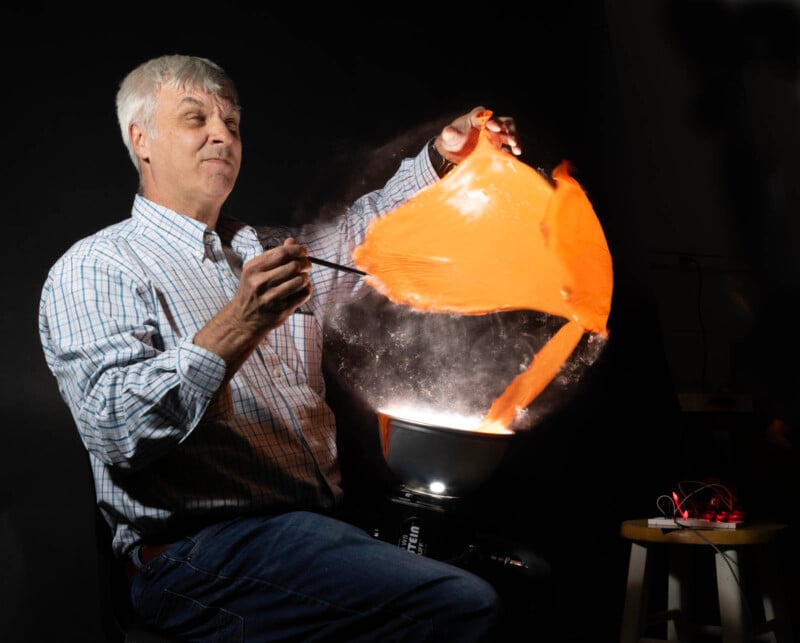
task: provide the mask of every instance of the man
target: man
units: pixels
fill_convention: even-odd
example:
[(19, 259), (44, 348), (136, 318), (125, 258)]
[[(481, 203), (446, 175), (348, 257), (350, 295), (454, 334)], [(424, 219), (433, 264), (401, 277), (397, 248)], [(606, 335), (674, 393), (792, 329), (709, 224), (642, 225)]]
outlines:
[[(479, 577), (442, 562), (415, 555), (377, 539), (335, 516), (342, 499), (333, 414), (326, 403), (321, 363), (323, 313), (334, 292), (359, 286), (357, 277), (329, 269), (311, 270), (310, 256), (345, 264), (372, 220), (399, 205), (469, 154), (478, 139), (480, 106), (452, 122), (414, 158), (406, 159), (383, 188), (364, 196), (331, 224), (258, 230), (221, 212), (239, 174), (242, 150), (238, 96), (233, 82), (217, 64), (199, 57), (168, 55), (143, 63), (122, 80), (116, 99), (122, 137), (141, 179), (130, 217), (77, 242), (53, 265), (42, 291), (39, 329), (46, 360), (71, 411), (92, 463), (99, 506), (112, 529), (114, 551), (129, 570), (132, 606), (144, 622), (185, 640), (488, 641), (500, 605), (494, 588)], [(495, 144), (520, 154), (511, 119), (496, 119), (486, 125)]]

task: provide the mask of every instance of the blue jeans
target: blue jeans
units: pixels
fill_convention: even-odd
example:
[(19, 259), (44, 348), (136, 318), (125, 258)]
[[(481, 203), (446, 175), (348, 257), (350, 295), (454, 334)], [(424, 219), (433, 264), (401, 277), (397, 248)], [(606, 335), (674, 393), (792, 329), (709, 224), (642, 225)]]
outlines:
[(373, 537), (357, 526), (320, 514), (298, 511), (274, 516), (242, 517), (210, 526), (179, 541), (140, 570), (131, 583), (131, 603), (144, 622), (165, 633), (190, 641), (217, 641), (221, 643), (283, 641), (315, 642), (400, 641), (444, 641), (462, 643), (489, 641), (500, 607), (498, 594), (490, 584), (478, 576), (453, 565), (411, 552)]

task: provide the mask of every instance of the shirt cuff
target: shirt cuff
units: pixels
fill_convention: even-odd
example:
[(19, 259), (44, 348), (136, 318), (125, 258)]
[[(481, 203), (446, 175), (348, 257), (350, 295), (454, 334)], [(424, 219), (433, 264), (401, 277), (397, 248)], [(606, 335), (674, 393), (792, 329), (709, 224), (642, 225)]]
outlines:
[(223, 359), (210, 351), (192, 343), (192, 339), (190, 339), (179, 346), (177, 368), (178, 376), (201, 394), (209, 398), (215, 394), (224, 379), (226, 371), (226, 365)]
[(427, 147), (429, 158), (433, 168), (441, 179), (456, 166), (456, 163), (450, 161), (438, 152), (435, 146), (436, 137), (429, 140)]

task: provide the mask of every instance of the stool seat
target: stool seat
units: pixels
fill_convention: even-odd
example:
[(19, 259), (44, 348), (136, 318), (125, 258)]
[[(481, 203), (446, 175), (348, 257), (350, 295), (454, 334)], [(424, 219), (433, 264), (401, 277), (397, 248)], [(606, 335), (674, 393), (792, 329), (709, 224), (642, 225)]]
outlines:
[[(644, 637), (655, 632), (656, 625), (662, 635), (664, 624), (668, 641), (691, 641), (700, 632), (718, 634), (723, 643), (747, 643), (764, 634), (777, 643), (791, 643), (791, 626), (777, 556), (777, 544), (787, 529), (786, 524), (769, 522), (742, 523), (733, 528), (698, 529), (694, 528), (650, 526), (647, 518), (622, 521), (620, 529), (621, 536), (631, 542), (631, 547), (620, 641), (624, 643), (638, 643), (643, 640), (665, 640)], [(690, 554), (701, 551), (701, 547), (713, 552), (716, 572), (715, 582), (720, 616), (720, 625), (694, 623), (690, 618), (696, 569), (691, 564)], [(647, 601), (657, 592), (666, 593), (666, 612), (651, 612)], [(757, 564), (759, 583), (743, 571), (742, 558), (752, 555)], [(751, 615), (750, 596), (759, 597), (761, 611), (758, 620)]]
[(697, 545), (707, 545), (711, 543), (718, 545), (747, 545), (762, 544), (774, 541), (788, 526), (782, 523), (765, 522), (740, 524), (735, 528), (705, 529), (675, 528), (652, 527), (648, 525), (648, 519), (625, 520), (621, 526), (621, 535), (628, 540), (674, 544)]

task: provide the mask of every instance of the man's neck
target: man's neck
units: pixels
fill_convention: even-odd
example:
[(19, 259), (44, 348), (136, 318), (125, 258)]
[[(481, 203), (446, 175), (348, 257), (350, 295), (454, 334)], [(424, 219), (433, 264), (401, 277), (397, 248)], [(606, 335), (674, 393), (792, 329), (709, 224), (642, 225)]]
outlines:
[(142, 196), (155, 203), (171, 210), (205, 224), (208, 230), (215, 230), (219, 219), (222, 203), (214, 203), (193, 201), (151, 192), (147, 190), (142, 190)]

